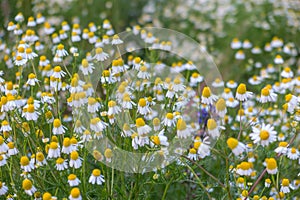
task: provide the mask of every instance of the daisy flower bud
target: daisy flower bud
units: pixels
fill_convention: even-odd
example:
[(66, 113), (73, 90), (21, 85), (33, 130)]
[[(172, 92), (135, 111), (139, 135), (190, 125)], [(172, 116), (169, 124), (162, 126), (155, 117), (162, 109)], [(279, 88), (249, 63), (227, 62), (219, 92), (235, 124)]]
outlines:
[(104, 155), (106, 159), (107, 162), (111, 162), (111, 159), (113, 155), (112, 150), (109, 148), (107, 148), (104, 153)]

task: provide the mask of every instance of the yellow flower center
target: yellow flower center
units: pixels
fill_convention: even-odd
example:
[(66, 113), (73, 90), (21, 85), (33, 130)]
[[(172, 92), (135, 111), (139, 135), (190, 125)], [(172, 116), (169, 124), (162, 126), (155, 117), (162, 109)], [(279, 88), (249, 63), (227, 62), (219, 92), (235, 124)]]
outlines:
[(63, 144), (64, 147), (69, 147), (71, 144), (71, 142), (69, 138), (67, 136), (65, 139), (64, 137)]
[(202, 96), (208, 98), (211, 96), (211, 92), (209, 87), (204, 87), (203, 91), (202, 92)]
[(32, 187), (32, 182), (28, 179), (24, 179), (26, 180), (23, 180), (22, 184), (22, 188), (25, 190), (30, 190)]
[(187, 127), (186, 128), (186, 123), (183, 119), (179, 118), (181, 119), (178, 119), (177, 124), (177, 130), (180, 130), (181, 131), (186, 129)]
[(215, 120), (213, 119), (208, 119), (207, 124), (207, 128), (210, 130), (215, 130), (213, 129), (217, 128), (217, 124)]
[(55, 72), (61, 72), (61, 67), (59, 66), (55, 66), (53, 70)]
[(240, 94), (245, 94), (246, 92), (246, 85), (244, 84), (240, 84), (237, 89), (237, 92)]
[(181, 82), (180, 78), (175, 78), (174, 81), (174, 83), (178, 85), (178, 84), (182, 83)]
[(139, 104), (138, 102), (139, 106), (143, 107), (146, 106), (146, 100), (144, 98), (140, 98), (142, 99), (139, 99)]
[(42, 162), (44, 160), (44, 156), (42, 152), (37, 152), (36, 157), (36, 159), (40, 162)]
[(68, 176), (68, 180), (75, 180), (77, 178), (75, 174), (71, 174)]
[(107, 158), (111, 158), (112, 156), (112, 150), (108, 148), (107, 148), (104, 153), (104, 156)]
[(58, 143), (56, 142), (51, 142), (50, 144), (50, 148), (53, 149), (57, 149), (58, 147)]
[(115, 107), (116, 106), (116, 102), (112, 100), (108, 102), (108, 107)]
[(296, 154), (296, 148), (292, 147), (294, 148), (291, 148), (291, 152), (292, 154)]
[(292, 94), (287, 94), (285, 97), (285, 101), (288, 102), (292, 99)]
[(20, 160), (20, 164), (23, 166), (25, 166), (29, 165), (29, 160), (27, 156), (22, 156)]
[(236, 148), (238, 145), (238, 140), (234, 138), (229, 138), (227, 141), (227, 143), (228, 147), (232, 150)]
[(136, 126), (139, 127), (145, 126), (145, 122), (142, 118), (138, 118), (137, 120), (136, 118)]
[(94, 169), (92, 173), (93, 175), (97, 177), (101, 175), (101, 171), (98, 169)]
[(273, 158), (269, 158), (267, 161), (267, 168), (271, 170), (278, 168), (277, 167), (277, 163), (275, 159)]
[(63, 164), (64, 163), (64, 159), (63, 158), (59, 158), (56, 160), (56, 164)]
[(63, 50), (64, 49), (64, 45), (60, 44), (57, 46), (58, 51), (59, 50)]
[(80, 192), (79, 188), (73, 188), (71, 191), (71, 196), (74, 198), (78, 198), (80, 196)]
[(72, 151), (71, 154), (71, 156), (70, 156), (72, 160), (77, 160), (79, 156), (78, 152), (76, 151)]
[(270, 94), (269, 88), (266, 87), (261, 90), (261, 95), (264, 96), (269, 96)]
[(102, 48), (96, 48), (96, 54), (100, 54), (104, 51), (103, 50)]
[(248, 162), (243, 162), (239, 165), (240, 169), (245, 170), (249, 170), (251, 167), (250, 163)]
[(147, 71), (147, 67), (143, 65), (140, 67), (140, 71), (142, 72), (146, 72)]
[(174, 116), (173, 115), (172, 113), (167, 113), (166, 118), (172, 120)]
[(153, 124), (154, 126), (158, 126), (160, 123), (160, 122), (159, 118), (154, 118), (153, 120)]
[(54, 119), (53, 124), (54, 127), (57, 128), (61, 126), (61, 121), (58, 119)]
[(41, 199), (46, 200), (51, 200), (52, 199), (52, 195), (49, 193), (47, 192), (43, 194), (43, 198)]
[(83, 59), (82, 61), (82, 65), (85, 69), (86, 68), (90, 65), (89, 64), (87, 60), (88, 59)]
[(221, 98), (217, 101), (216, 106), (217, 110), (221, 111), (225, 110), (226, 106), (226, 103), (224, 99), (222, 98)]
[(93, 118), (92, 120), (91, 118), (91, 122), (90, 120), (91, 124), (93, 124), (94, 125), (98, 123), (99, 121), (100, 123), (100, 118)]
[(289, 186), (290, 182), (289, 183), (289, 179), (283, 179), (282, 182), (282, 186)]
[(260, 138), (263, 140), (267, 140), (269, 137), (269, 132), (265, 130), (261, 130), (263, 131), (260, 131)]
[(190, 148), (189, 153), (193, 154), (197, 154), (195, 153), (197, 152), (195, 148)]
[(154, 136), (153, 135), (152, 140), (154, 143), (154, 144), (159, 145), (160, 144), (160, 140), (158, 136)]
[(27, 112), (32, 113), (34, 113), (34, 106), (35, 105), (31, 104), (29, 106), (28, 104)]

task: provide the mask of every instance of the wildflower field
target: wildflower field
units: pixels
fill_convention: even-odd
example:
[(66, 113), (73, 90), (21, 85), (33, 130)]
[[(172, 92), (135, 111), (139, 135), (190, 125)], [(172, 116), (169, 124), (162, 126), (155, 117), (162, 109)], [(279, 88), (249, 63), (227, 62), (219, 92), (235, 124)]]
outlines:
[(0, 199), (19, 200), (61, 200), (141, 199), (150, 200), (163, 199), (188, 200), (192, 199), (245, 200), (300, 199), (300, 0), (136, 0), (83, 0), (1, 0), (0, 7)]

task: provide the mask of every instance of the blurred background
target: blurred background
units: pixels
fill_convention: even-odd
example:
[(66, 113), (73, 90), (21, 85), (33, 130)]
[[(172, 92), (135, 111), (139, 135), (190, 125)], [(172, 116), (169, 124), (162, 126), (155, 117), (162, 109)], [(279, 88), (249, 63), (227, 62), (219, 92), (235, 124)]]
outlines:
[[(216, 63), (225, 79), (232, 79), (239, 80), (248, 76), (243, 73), (246, 69), (238, 66), (244, 65), (252, 65), (251, 60), (238, 61), (234, 59), (235, 52), (230, 48), (230, 44), (234, 37), (242, 41), (248, 39), (253, 45), (261, 48), (274, 37), (282, 38), (286, 41), (300, 45), (300, 0), (174, 0), (170, 1), (162, 0), (89, 0), (85, 1), (79, 0), (2, 0), (1, 3), (0, 21), (3, 27), (21, 11), (26, 19), (30, 16), (36, 16), (37, 13), (41, 13), (46, 16), (49, 22), (54, 25), (59, 25), (64, 19), (70, 23), (75, 22), (83, 26), (87, 26), (90, 21), (100, 25), (104, 19), (109, 19), (113, 27), (117, 33), (135, 25), (160, 27), (169, 28), (184, 33), (197, 41), (202, 45), (206, 47), (207, 51), (213, 56)], [(257, 60), (261, 60), (263, 65), (267, 63), (262, 56)]]

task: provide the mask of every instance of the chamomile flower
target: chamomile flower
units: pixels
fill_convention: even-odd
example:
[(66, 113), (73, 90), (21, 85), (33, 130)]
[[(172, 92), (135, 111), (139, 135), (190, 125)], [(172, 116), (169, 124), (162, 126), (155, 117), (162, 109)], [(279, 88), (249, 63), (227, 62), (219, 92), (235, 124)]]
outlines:
[[(8, 146), (8, 150), (7, 154), (8, 156), (12, 156), (18, 154), (18, 152), (19, 152), (17, 148), (15, 147), (14, 142), (10, 142), (6, 145)], [(3, 153), (1, 151), (0, 149), (0, 153)], [(0, 148), (1, 150), (1, 146)]]
[(38, 190), (34, 187), (36, 186), (33, 186), (32, 181), (28, 179), (24, 179), (26, 180), (23, 180), (22, 185), (22, 187), (25, 191), (25, 193), (31, 196)]
[(98, 169), (94, 169), (92, 172), (92, 173), (89, 179), (89, 183), (93, 184), (102, 185), (102, 183), (106, 182), (105, 181), (104, 176), (102, 175), (100, 170)]
[(137, 75), (138, 78), (145, 79), (149, 79), (150, 78), (150, 74), (151, 73), (147, 72), (147, 67), (145, 65), (141, 65), (139, 69), (139, 71)]
[(238, 166), (237, 164), (237, 168), (236, 173), (242, 176), (250, 176), (253, 171), (252, 167), (253, 167), (252, 163), (248, 162), (241, 162)]
[(212, 119), (208, 119), (207, 122), (207, 129), (208, 133), (212, 138), (216, 138), (220, 136), (220, 133), (219, 128), (217, 123), (214, 119), (210, 118)]
[(59, 66), (55, 66), (53, 70), (53, 72), (51, 76), (57, 79), (60, 79), (65, 76), (66, 72), (62, 71), (61, 67)]
[(56, 160), (56, 162), (55, 166), (56, 170), (61, 171), (66, 170), (64, 169), (68, 169), (68, 165), (67, 160), (64, 159), (60, 157)]
[(108, 110), (107, 114), (110, 115), (114, 115), (120, 113), (121, 111), (120, 107), (117, 105), (115, 101), (112, 100), (108, 102)]
[(163, 125), (169, 127), (175, 126), (176, 121), (175, 120), (173, 113), (167, 113), (163, 121), (162, 122)]
[(65, 133), (65, 131), (66, 127), (62, 125), (60, 119), (54, 119), (53, 123), (53, 127), (52, 131), (54, 135), (60, 135)]
[(69, 196), (69, 200), (82, 200), (82, 198), (79, 188), (75, 187), (77, 188), (72, 188), (72, 189)]
[(113, 45), (118, 45), (123, 43), (123, 42), (119, 37), (118, 35), (114, 35), (112, 40), (111, 43)]
[(60, 147), (58, 143), (53, 141), (54, 142), (51, 142), (49, 147), (47, 159), (48, 157), (48, 159), (53, 158), (58, 158), (60, 155)]
[(26, 83), (27, 84), (31, 86), (35, 86), (36, 83), (38, 83), (38, 79), (37, 79), (35, 74), (31, 73), (28, 75), (28, 79)]
[(264, 87), (261, 91), (261, 96), (259, 100), (261, 103), (274, 102), (277, 100), (277, 94), (273, 92), (272, 91), (269, 87)]
[(210, 88), (208, 87), (204, 87), (202, 91), (201, 102), (201, 103), (209, 105), (213, 105), (214, 103), (218, 98), (216, 95), (212, 94)]
[(159, 125), (161, 124), (160, 119), (156, 117), (157, 118), (154, 118), (152, 122), (153, 122), (153, 127), (154, 131), (159, 131), (161, 126)]
[(151, 109), (147, 103), (146, 99), (144, 98), (140, 98), (138, 104), (138, 113), (142, 114), (140, 115), (145, 115), (151, 112)]
[(37, 152), (35, 157), (36, 161), (35, 159), (36, 163), (36, 165), (41, 166), (48, 164), (47, 163), (47, 162), (43, 153), (41, 152)]
[(223, 118), (226, 114), (227, 112), (226, 103), (224, 99), (222, 98), (220, 98), (216, 103), (216, 112), (219, 116), (219, 117)]
[(251, 96), (252, 98), (252, 92), (247, 91), (246, 89), (246, 85), (242, 83), (242, 84), (239, 85), (236, 91), (236, 99), (240, 101), (247, 101)]
[(59, 57), (63, 57), (68, 55), (68, 52), (64, 49), (64, 45), (63, 44), (59, 44), (57, 47), (56, 51), (56, 55)]
[(279, 143), (278, 147), (274, 150), (277, 154), (286, 154), (288, 150), (288, 143), (283, 141), (279, 142)]
[(289, 179), (283, 178), (285, 179), (282, 179), (281, 183), (280, 192), (281, 192), (285, 193), (283, 194), (290, 193), (290, 189), (291, 185)]
[(176, 129), (177, 127), (177, 137), (180, 138), (186, 138), (190, 136), (191, 135), (191, 131), (187, 126), (185, 121), (181, 118), (177, 120)]
[(244, 60), (245, 58), (245, 54), (243, 50), (238, 50), (235, 55), (235, 59), (240, 60)]
[(266, 158), (266, 162), (267, 166), (266, 164), (267, 172), (270, 174), (276, 174), (278, 170), (277, 165), (277, 163), (275, 159), (273, 158), (268, 158), (267, 160)]
[(9, 148), (7, 144), (5, 142), (3, 137), (1, 135), (0, 138), (0, 154), (5, 153), (9, 150)]
[(6, 157), (5, 155), (0, 155), (0, 166), (3, 166), (7, 164)]
[(7, 193), (8, 192), (8, 188), (5, 184), (4, 182), (0, 182), (0, 195), (3, 195)]
[[(4, 132), (8, 132), (12, 130), (11, 126), (10, 126), (8, 121), (4, 120), (3, 120), (1, 124), (1, 126), (0, 131)], [(2, 108), (1, 111), (3, 111)]]
[(234, 49), (238, 49), (242, 47), (242, 43), (241, 42), (238, 38), (234, 38), (231, 43), (231, 48)]
[(35, 107), (34, 104), (29, 104), (27, 108), (27, 112), (25, 113), (25, 117), (27, 121), (32, 121), (30, 120), (36, 121), (38, 118), (40, 114), (39, 112), (35, 111)]
[(287, 157), (292, 160), (295, 160), (299, 158), (300, 154), (298, 150), (294, 147), (290, 147), (292, 148), (288, 148), (287, 153)]
[(187, 157), (192, 160), (196, 160), (195, 161), (198, 159), (197, 150), (195, 148), (191, 148), (190, 147), (189, 152)]
[(294, 74), (292, 70), (288, 67), (285, 67), (281, 73), (281, 76), (285, 78), (293, 78)]
[(241, 142), (240, 142), (236, 139), (231, 137), (231, 139), (230, 137), (227, 141), (228, 148), (229, 147), (235, 155), (236, 156), (240, 155), (241, 154), (246, 150), (246, 146)]
[(139, 135), (143, 135), (147, 134), (152, 130), (150, 126), (148, 126), (142, 118), (138, 118), (137, 117), (136, 122), (137, 131)]
[(272, 143), (277, 140), (277, 133), (274, 129), (274, 127), (272, 127), (269, 123), (268, 125), (262, 124), (262, 126), (260, 128), (256, 127), (252, 127), (252, 132), (250, 135), (251, 138), (255, 144), (260, 144), (263, 146), (267, 146), (271, 143)]
[(81, 182), (75, 174), (70, 174), (68, 177), (68, 182), (71, 187), (78, 186), (80, 183)]
[(88, 75), (93, 73), (94, 68), (93, 63), (90, 63), (86, 60), (88, 59), (83, 59), (81, 64), (79, 68), (82, 72), (84, 75)]
[(95, 132), (102, 132), (108, 125), (108, 124), (104, 122), (99, 118), (97, 117), (90, 120), (90, 129)]
[(70, 155), (70, 160), (69, 165), (70, 167), (74, 167), (76, 169), (80, 168), (82, 165), (82, 159), (83, 158), (79, 157), (79, 155), (77, 151), (72, 151)]
[(99, 48), (96, 48), (95, 52), (95, 56), (92, 58), (98, 61), (102, 61), (101, 62), (106, 60), (106, 58), (107, 60), (109, 56), (108, 54), (104, 52), (102, 48), (98, 47)]

